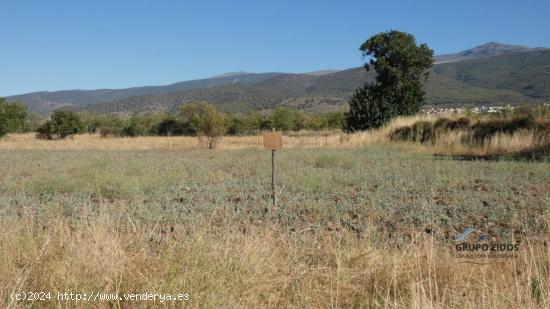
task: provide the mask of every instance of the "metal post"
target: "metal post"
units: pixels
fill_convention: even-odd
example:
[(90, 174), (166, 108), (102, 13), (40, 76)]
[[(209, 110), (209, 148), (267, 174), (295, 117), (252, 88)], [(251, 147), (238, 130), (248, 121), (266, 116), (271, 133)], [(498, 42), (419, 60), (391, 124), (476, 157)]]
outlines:
[(275, 160), (275, 156), (276, 150), (272, 150), (272, 189), (273, 207), (277, 206), (276, 205), (276, 200), (275, 185), (276, 187), (275, 181), (276, 177)]

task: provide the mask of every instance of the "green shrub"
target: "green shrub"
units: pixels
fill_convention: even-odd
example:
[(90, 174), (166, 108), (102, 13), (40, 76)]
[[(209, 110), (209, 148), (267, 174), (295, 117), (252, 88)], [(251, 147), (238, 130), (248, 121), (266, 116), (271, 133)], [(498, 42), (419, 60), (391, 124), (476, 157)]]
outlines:
[(8, 133), (20, 133), (25, 131), (27, 114), (26, 108), (23, 104), (16, 102), (12, 103), (8, 103), (2, 98), (0, 98), (0, 137), (4, 136)]
[(180, 113), (181, 117), (189, 124), (192, 129), (196, 131), (201, 141), (204, 142), (208, 149), (214, 149), (218, 141), (227, 131), (225, 115), (217, 110), (215, 106), (206, 102), (200, 102), (196, 103), (189, 103), (182, 106)]
[(195, 135), (196, 131), (192, 128), (188, 122), (184, 122), (176, 119), (168, 118), (160, 122), (156, 131), (158, 135), (165, 136), (191, 135)]
[(299, 111), (293, 108), (279, 106), (273, 111), (271, 115), (271, 124), (272, 128), (282, 131), (300, 130), (305, 127), (305, 116)]
[(135, 137), (137, 136), (158, 135), (158, 130), (160, 125), (166, 118), (166, 114), (162, 113), (148, 112), (141, 113), (137, 113), (133, 114), (129, 121), (129, 125), (123, 131), (124, 135)]
[(44, 139), (50, 139), (50, 140), (58, 138), (63, 139), (72, 135), (81, 133), (83, 130), (83, 125), (78, 115), (73, 112), (67, 111), (55, 111), (52, 115), (50, 120), (46, 122), (38, 128), (37, 138)]

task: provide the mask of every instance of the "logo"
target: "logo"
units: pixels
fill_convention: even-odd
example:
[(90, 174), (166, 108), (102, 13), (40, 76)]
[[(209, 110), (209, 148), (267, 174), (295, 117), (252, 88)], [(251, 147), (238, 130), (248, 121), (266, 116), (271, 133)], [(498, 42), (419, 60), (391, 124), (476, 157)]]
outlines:
[(516, 242), (506, 242), (494, 241), (490, 235), (481, 232), (472, 227), (467, 227), (464, 231), (456, 236), (455, 239), (456, 244), (454, 246), (456, 258), (506, 258), (515, 257), (515, 253), (520, 250), (520, 244)]

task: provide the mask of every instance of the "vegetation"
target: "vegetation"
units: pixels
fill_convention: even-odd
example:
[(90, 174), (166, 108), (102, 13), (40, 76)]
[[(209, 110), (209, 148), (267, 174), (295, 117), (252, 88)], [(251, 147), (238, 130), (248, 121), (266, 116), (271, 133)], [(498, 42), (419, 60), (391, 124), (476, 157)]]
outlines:
[[(463, 154), (475, 154), (477, 149), (478, 154), (493, 157), (501, 156), (542, 160), (550, 160), (550, 121), (547, 115), (549, 108), (542, 107), (533, 109), (512, 111), (504, 111), (500, 114), (494, 115), (471, 117), (466, 117), (423, 119), (410, 124), (393, 129), (389, 134), (390, 140), (413, 142), (443, 147), (446, 153)], [(455, 149), (460, 146), (464, 149)]]
[[(354, 68), (330, 74), (318, 76), (303, 74), (268, 73), (264, 74), (248, 74), (240, 77), (235, 85), (231, 83), (236, 78), (209, 79), (186, 82), (168, 86), (110, 90), (84, 91), (78, 90), (70, 91), (35, 93), (7, 98), (11, 101), (20, 101), (25, 103), (30, 111), (45, 115), (53, 109), (61, 107), (68, 102), (75, 102), (72, 108), (105, 114), (120, 113), (131, 113), (147, 111), (159, 111), (177, 113), (182, 102), (208, 101), (224, 112), (242, 113), (252, 110), (272, 109), (279, 104), (290, 101), (310, 101), (306, 106), (296, 106), (310, 113), (323, 113), (342, 109), (358, 87), (362, 87), (367, 82), (374, 81), (375, 71), (367, 72), (360, 68)], [(550, 51), (545, 49), (512, 53), (479, 59), (449, 63), (437, 63), (430, 71), (430, 79), (425, 83), (426, 97), (426, 104), (462, 106), (467, 105), (534, 104), (550, 100), (546, 73), (550, 62)], [(481, 49), (480, 54), (487, 54)]]
[(67, 111), (55, 111), (52, 115), (50, 120), (47, 121), (40, 126), (37, 131), (37, 138), (42, 139), (46, 139), (50, 140), (57, 139), (62, 139), (81, 133), (83, 130), (83, 125), (78, 115), (73, 112)]
[[(547, 269), (550, 257), (543, 243), (550, 227), (548, 178), (549, 163), (501, 162), (462, 162), (443, 160), (385, 145), (372, 145), (361, 149), (288, 149), (278, 153), (278, 207), (272, 209), (269, 198), (270, 155), (261, 149), (245, 149), (230, 151), (182, 150), (112, 151), (0, 151), (3, 180), (0, 185), (0, 307), (14, 307), (9, 295), (15, 290), (64, 292), (68, 291), (190, 293), (189, 307), (420, 307), (494, 307), (543, 308), (550, 305), (550, 285)], [(499, 241), (522, 241), (515, 258), (461, 258), (454, 256), (455, 237), (470, 225)], [(139, 306), (143, 303), (114, 302), (93, 304), (99, 306)], [(52, 307), (67, 305), (53, 300), (34, 305)], [(71, 145), (79, 138), (43, 143)], [(151, 307), (166, 305), (157, 302), (145, 304)], [(98, 143), (110, 143), (110, 139), (97, 139)], [(155, 137), (161, 141), (179, 138)]]
[[(190, 136), (212, 134), (199, 131), (202, 130), (210, 131), (209, 125), (217, 126), (213, 133), (220, 135), (246, 135), (257, 134), (263, 130), (270, 130), (274, 128), (285, 131), (310, 130), (325, 130), (342, 128), (344, 120), (342, 112), (328, 113), (317, 115), (309, 115), (296, 109), (288, 107), (279, 107), (269, 114), (263, 114), (252, 112), (242, 114), (220, 113), (212, 104), (200, 103), (191, 103), (183, 105), (179, 113), (149, 112), (135, 113), (129, 117), (86, 113), (78, 113), (77, 115), (82, 124), (82, 129), (79, 133), (99, 134), (104, 137), (173, 136)], [(51, 124), (44, 124), (41, 130), (46, 130)]]
[(12, 103), (7, 103), (4, 99), (0, 97), (0, 138), (4, 136), (9, 133), (18, 133), (25, 132), (26, 126), (27, 111), (24, 105), (18, 102)]
[(434, 67), (434, 71), (441, 75), (468, 85), (488, 89), (504, 89), (518, 93), (528, 97), (546, 99), (550, 98), (550, 85), (548, 82), (548, 73), (550, 69), (550, 49), (545, 49), (536, 51), (517, 53), (487, 58), (447, 64), (438, 65)]
[(376, 72), (376, 82), (367, 84), (357, 90), (349, 102), (350, 108), (347, 117), (346, 130), (351, 131), (362, 130), (380, 127), (394, 117), (412, 115), (419, 112), (421, 107), (425, 102), (422, 78), (427, 79), (428, 74), (427, 70), (433, 65), (433, 51), (425, 44), (417, 45), (413, 35), (397, 31), (391, 31), (375, 35), (361, 45), (360, 49), (365, 57), (370, 57), (370, 63), (365, 64), (365, 68), (368, 72), (372, 67)]
[(214, 106), (210, 104), (202, 102), (203, 103), (195, 103), (183, 105), (181, 111), (181, 115), (194, 131), (198, 133), (199, 139), (203, 140), (208, 149), (213, 149), (218, 141), (225, 133), (227, 129), (224, 115), (216, 110)]

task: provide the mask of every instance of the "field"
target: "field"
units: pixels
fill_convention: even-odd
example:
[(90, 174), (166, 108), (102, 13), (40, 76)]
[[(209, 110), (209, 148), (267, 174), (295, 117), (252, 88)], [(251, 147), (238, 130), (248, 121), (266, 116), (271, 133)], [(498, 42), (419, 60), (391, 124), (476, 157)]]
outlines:
[[(190, 293), (190, 301), (174, 303), (120, 301), (85, 303), (86, 307), (277, 307), (399, 307), (403, 308), (452, 307), (536, 308), (550, 307), (550, 206), (550, 162), (507, 161), (461, 161), (435, 157), (422, 146), (384, 142), (384, 132), (348, 136), (338, 135), (284, 137), (287, 148), (278, 152), (278, 206), (272, 208), (270, 193), (270, 153), (259, 148), (260, 137), (226, 137), (216, 151), (197, 149), (197, 140), (190, 137), (147, 137), (132, 139), (102, 139), (96, 136), (80, 136), (64, 141), (38, 141), (27, 135), (13, 135), (0, 142), (0, 307), (82, 306), (71, 302), (13, 302), (10, 297), (11, 292), (35, 291), (124, 293), (131, 292)], [(455, 238), (467, 227), (473, 227), (492, 241), (519, 243), (519, 250), (510, 257), (456, 257)]]

